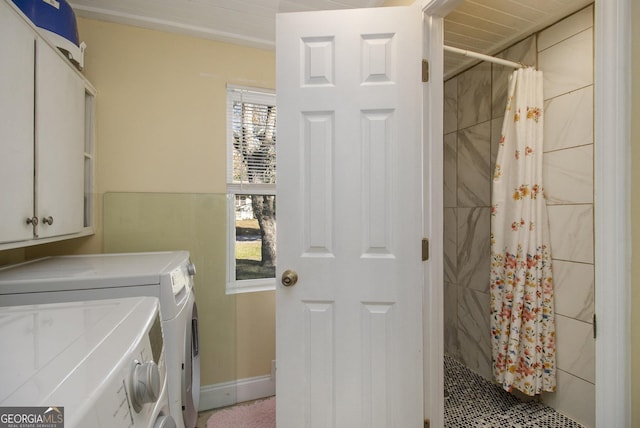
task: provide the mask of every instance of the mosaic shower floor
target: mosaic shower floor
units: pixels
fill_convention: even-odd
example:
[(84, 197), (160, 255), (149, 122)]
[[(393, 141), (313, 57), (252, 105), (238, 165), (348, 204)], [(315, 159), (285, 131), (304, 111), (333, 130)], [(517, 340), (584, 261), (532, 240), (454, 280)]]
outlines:
[(445, 428), (577, 428), (584, 428), (580, 424), (560, 414), (553, 409), (537, 401), (524, 402), (503, 390), (467, 368), (451, 357), (445, 356), (444, 360), (445, 372), (444, 381), (449, 397), (445, 399)]

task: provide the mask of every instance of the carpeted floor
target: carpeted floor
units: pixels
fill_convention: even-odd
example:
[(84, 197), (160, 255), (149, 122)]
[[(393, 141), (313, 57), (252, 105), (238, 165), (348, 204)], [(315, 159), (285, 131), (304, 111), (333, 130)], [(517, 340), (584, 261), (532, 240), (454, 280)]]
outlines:
[(271, 397), (267, 399), (256, 401), (249, 404), (239, 404), (226, 409), (219, 410), (210, 415), (206, 423), (206, 428), (275, 428), (276, 424), (275, 403), (275, 397)]
[[(445, 428), (584, 428), (580, 424), (562, 415), (539, 401), (522, 401), (473, 372), (452, 358), (446, 356), (444, 360), (445, 372), (445, 389), (447, 393), (445, 401)], [(228, 408), (200, 414), (197, 427), (205, 428), (275, 428), (275, 396), (264, 400), (240, 404)]]

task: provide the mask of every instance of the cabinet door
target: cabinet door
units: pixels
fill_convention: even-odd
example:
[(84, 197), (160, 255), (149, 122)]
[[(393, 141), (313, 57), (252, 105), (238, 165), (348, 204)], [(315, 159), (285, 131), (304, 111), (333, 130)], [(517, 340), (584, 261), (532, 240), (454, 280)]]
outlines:
[(63, 235), (83, 231), (84, 170), (84, 109), (85, 93), (83, 80), (70, 68), (70, 65), (42, 40), (38, 38), (36, 48), (36, 129), (35, 150), (36, 178), (35, 193), (36, 201), (35, 210), (39, 219), (38, 234), (40, 238)]
[(33, 216), (34, 154), (34, 91), (33, 87), (34, 75), (34, 51), (35, 35), (31, 30), (4, 1), (0, 1), (0, 77), (0, 243), (20, 241), (31, 239), (33, 235), (33, 228), (25, 220)]

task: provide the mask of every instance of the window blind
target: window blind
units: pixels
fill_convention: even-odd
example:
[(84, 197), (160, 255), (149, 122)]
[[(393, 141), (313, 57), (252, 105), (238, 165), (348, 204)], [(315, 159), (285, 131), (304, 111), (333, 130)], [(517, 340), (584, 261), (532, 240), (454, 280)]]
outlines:
[(227, 89), (227, 126), (228, 130), (227, 141), (227, 184), (232, 185), (255, 185), (276, 183), (276, 115), (275, 94), (246, 88), (230, 86)]

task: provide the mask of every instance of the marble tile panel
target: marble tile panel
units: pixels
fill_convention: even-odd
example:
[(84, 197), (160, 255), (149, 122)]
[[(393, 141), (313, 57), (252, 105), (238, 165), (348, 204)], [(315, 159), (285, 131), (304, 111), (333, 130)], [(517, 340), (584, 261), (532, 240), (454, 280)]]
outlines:
[(594, 238), (593, 207), (590, 203), (585, 205), (563, 205), (547, 206), (548, 211), (550, 231), (552, 258), (561, 260), (588, 263), (593, 263), (594, 257)]
[(458, 287), (458, 337), (460, 344), (460, 352), (462, 361), (467, 367), (488, 379), (492, 379), (491, 360), (490, 327), (490, 298), (488, 294)]
[(580, 320), (591, 324), (594, 311), (595, 290), (594, 292), (594, 265), (590, 264), (561, 261), (562, 260), (553, 260), (553, 272), (555, 304), (555, 313)]
[(458, 208), (457, 215), (458, 228), (457, 237), (457, 277), (459, 286), (487, 293), (489, 292), (490, 250), (490, 208), (485, 206), (480, 208)]
[(544, 106), (544, 152), (593, 143), (594, 139), (593, 134), (594, 121), (593, 84), (583, 88), (545, 101)]
[(546, 100), (593, 84), (593, 29), (587, 29), (539, 53), (538, 58), (539, 69), (543, 71), (543, 96)]
[(458, 117), (458, 130), (489, 120), (491, 117), (491, 63), (483, 62), (466, 71), (457, 77), (458, 81), (458, 101), (457, 105)]
[(546, 393), (542, 395), (543, 402), (554, 408), (557, 411), (584, 425), (587, 428), (595, 428), (595, 385), (561, 370), (557, 370), (557, 392), (553, 393)]
[(458, 131), (457, 162), (457, 207), (466, 207), (490, 206), (491, 201), (490, 197), (491, 179), (490, 163), (491, 149), (491, 122), (487, 121), (471, 127)]
[(571, 15), (539, 33), (537, 42), (539, 52), (570, 37), (586, 29), (593, 27), (594, 21), (593, 6), (589, 6)]
[(504, 117), (500, 117), (492, 119), (491, 124), (491, 135), (490, 162), (491, 168), (490, 166), (491, 175), (490, 180), (492, 180), (494, 170), (498, 152), (499, 146), (499, 141), (501, 137)]
[(444, 162), (443, 171), (444, 188), (443, 197), (444, 207), (457, 207), (457, 132), (444, 135), (443, 144), (444, 144), (443, 155)]
[[(497, 64), (492, 64), (492, 118), (496, 118), (504, 115), (506, 106), (507, 95), (509, 79), (514, 70), (513, 68)], [(514, 61), (533, 66), (536, 65), (537, 54), (535, 36), (531, 36), (527, 38), (496, 55), (497, 57)]]
[(499, 72), (494, 70), (498, 68), (494, 63), (493, 67), (494, 71), (492, 73), (492, 119), (495, 118), (504, 116), (506, 107), (506, 102), (510, 76), (513, 71), (513, 69), (501, 66)]
[(444, 115), (443, 132), (446, 134), (453, 132), (457, 130), (457, 98), (458, 94), (457, 83), (457, 77), (450, 79), (444, 83)]
[(548, 205), (593, 203), (593, 144), (588, 145), (544, 153), (543, 158), (543, 183)]
[(458, 306), (457, 285), (446, 282), (444, 284), (444, 352), (448, 355), (455, 358), (460, 358), (460, 348), (458, 338), (458, 329), (457, 322)]
[(595, 383), (595, 341), (593, 338), (592, 324), (570, 318), (557, 314), (555, 318), (556, 324), (557, 368), (592, 383)]
[(454, 208), (445, 208), (444, 211), (443, 229), (444, 259), (444, 281), (457, 284), (457, 218), (456, 214), (457, 210)]

